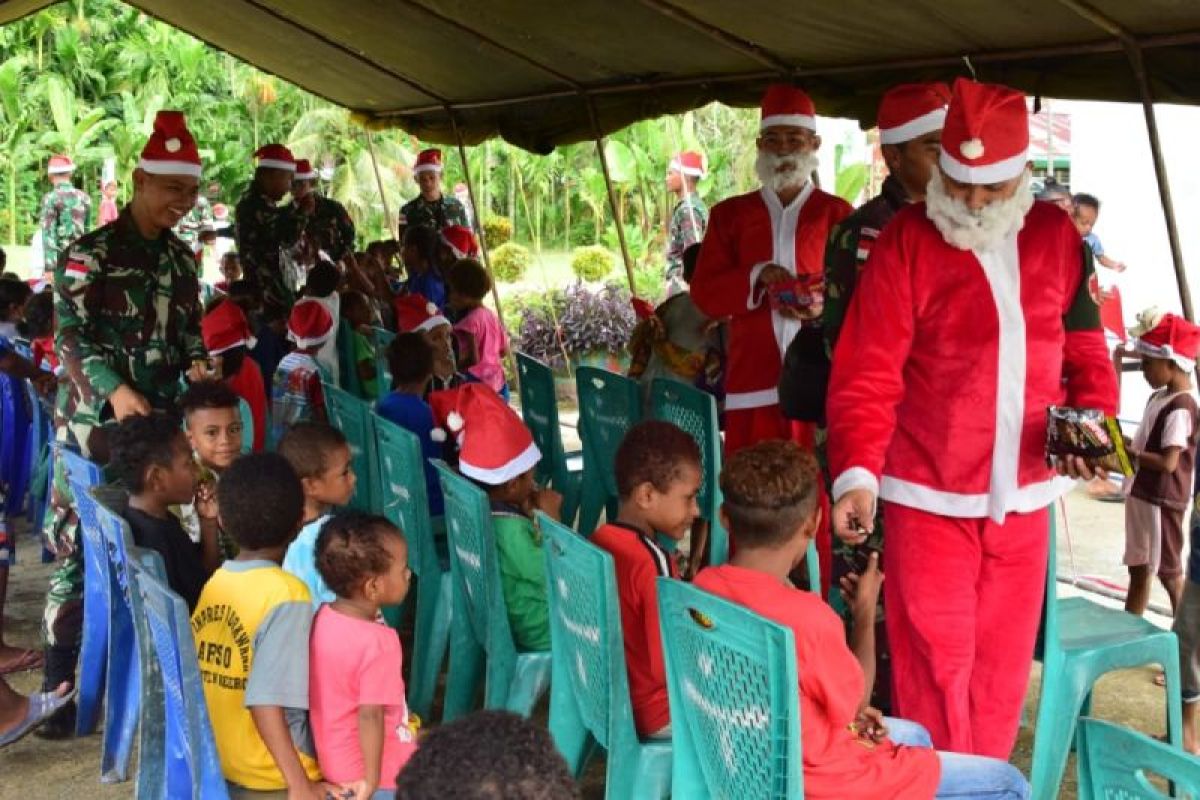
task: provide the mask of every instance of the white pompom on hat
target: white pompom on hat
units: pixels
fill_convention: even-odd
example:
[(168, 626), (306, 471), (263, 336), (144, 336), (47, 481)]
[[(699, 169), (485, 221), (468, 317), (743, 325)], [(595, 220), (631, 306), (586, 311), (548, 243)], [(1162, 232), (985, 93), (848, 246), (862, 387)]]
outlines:
[(200, 178), (202, 166), (197, 144), (188, 129), (182, 112), (170, 110), (160, 110), (156, 115), (152, 133), (141, 154), (137, 167), (147, 173), (159, 175), (180, 175)]

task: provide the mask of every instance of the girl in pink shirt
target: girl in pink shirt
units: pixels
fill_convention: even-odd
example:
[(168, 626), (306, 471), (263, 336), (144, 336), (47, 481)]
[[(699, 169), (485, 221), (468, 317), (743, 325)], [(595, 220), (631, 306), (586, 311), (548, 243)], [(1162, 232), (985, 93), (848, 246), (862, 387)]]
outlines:
[(508, 391), (502, 360), (508, 354), (508, 340), (501, 321), (494, 312), (481, 304), (491, 286), (491, 281), (483, 266), (476, 259), (466, 258), (456, 261), (449, 271), (449, 305), (462, 316), (453, 327), (461, 349), (461, 364), (467, 367), (468, 372), (493, 389), (507, 401)]
[(402, 653), (398, 635), (380, 619), (380, 606), (400, 604), (411, 585), (406, 542), (401, 531), (384, 517), (345, 511), (331, 518), (320, 531), (315, 548), (317, 569), (337, 599), (320, 607), (314, 619), (310, 639), (310, 715), (318, 762), (325, 780), (353, 791), (353, 797), (380, 800), (394, 797), (397, 775), (416, 749), (416, 719), (408, 715), (402, 672)]

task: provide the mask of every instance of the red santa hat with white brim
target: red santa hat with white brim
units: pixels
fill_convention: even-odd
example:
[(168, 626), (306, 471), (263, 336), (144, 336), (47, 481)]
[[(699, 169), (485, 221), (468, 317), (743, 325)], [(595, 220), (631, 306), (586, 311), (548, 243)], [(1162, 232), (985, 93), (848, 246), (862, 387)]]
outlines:
[(907, 142), (929, 133), (942, 129), (951, 95), (949, 87), (944, 83), (918, 83), (897, 85), (887, 90), (881, 99), (877, 117), (877, 126), (879, 130), (880, 144), (892, 145)]
[(1000, 85), (979, 83), (965, 78), (955, 80), (952, 96), (943, 127), (939, 165), (946, 175), (958, 182), (972, 184), (991, 184), (1010, 180), (1022, 174), (1028, 161), (1029, 131), (1028, 113), (1024, 95), (1019, 91)]
[(141, 154), (137, 167), (146, 173), (158, 175), (179, 175), (200, 178), (202, 165), (197, 145), (186, 125), (186, 121), (182, 112), (170, 110), (159, 110), (156, 115), (153, 130)]
[(212, 310), (203, 317), (201, 324), (201, 332), (205, 347), (209, 354), (215, 356), (239, 346), (253, 348), (256, 343), (245, 314), (237, 304), (230, 300), (224, 300), (216, 305)]
[[(520, 417), (489, 387), (480, 383), (472, 383), (450, 390), (431, 393), (429, 401), (437, 421), (457, 437), (459, 449), (459, 470), (464, 476), (495, 487), (518, 477), (534, 467), (541, 460), (541, 453)], [(444, 438), (444, 432), (434, 441)]]
[(331, 314), (322, 304), (314, 300), (304, 300), (294, 305), (288, 320), (288, 337), (300, 349), (306, 349), (324, 344), (334, 334), (334, 324)]
[(423, 172), (432, 172), (441, 173), (443, 170), (441, 149), (431, 148), (421, 151), (418, 155), (413, 168), (413, 176), (417, 175)]
[(800, 127), (816, 132), (816, 116), (814, 104), (809, 96), (799, 88), (784, 84), (772, 84), (767, 88), (761, 103), (761, 113), (760, 132), (775, 126)]
[(290, 150), (282, 144), (272, 143), (259, 148), (254, 154), (257, 167), (282, 170), (295, 173), (297, 169), (296, 159)]
[(318, 177), (318, 173), (312, 166), (309, 160), (305, 159), (299, 159), (296, 163), (296, 173), (294, 177), (295, 180), (316, 180)]
[(421, 332), (433, 329), (441, 325), (450, 325), (449, 320), (443, 316), (437, 306), (418, 293), (399, 297), (394, 301), (393, 306), (397, 316), (397, 324), (402, 332)]
[(1135, 350), (1140, 354), (1154, 358), (1169, 359), (1187, 373), (1195, 368), (1197, 358), (1200, 354), (1200, 327), (1173, 313), (1139, 315), (1140, 326), (1131, 331), (1135, 336)]
[(683, 175), (702, 178), (707, 174), (707, 168), (705, 156), (701, 152), (691, 151), (685, 151), (676, 155), (669, 164), (669, 170), (678, 172)]
[(459, 225), (452, 225), (443, 229), (441, 233), (441, 240), (453, 253), (456, 259), (471, 258), (478, 256), (479, 251), (477, 242), (473, 233), (469, 228)]
[(47, 175), (57, 175), (70, 174), (75, 170), (75, 165), (69, 156), (63, 155), (52, 155), (48, 161), (47, 170)]

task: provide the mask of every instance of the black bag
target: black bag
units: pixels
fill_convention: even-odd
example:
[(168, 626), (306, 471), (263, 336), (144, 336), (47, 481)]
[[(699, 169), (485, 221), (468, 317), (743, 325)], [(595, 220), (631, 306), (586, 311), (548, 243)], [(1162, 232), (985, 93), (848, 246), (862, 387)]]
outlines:
[(823, 330), (819, 327), (804, 327), (795, 335), (785, 354), (778, 389), (781, 412), (788, 419), (825, 425), (825, 405), (832, 364), (827, 354)]

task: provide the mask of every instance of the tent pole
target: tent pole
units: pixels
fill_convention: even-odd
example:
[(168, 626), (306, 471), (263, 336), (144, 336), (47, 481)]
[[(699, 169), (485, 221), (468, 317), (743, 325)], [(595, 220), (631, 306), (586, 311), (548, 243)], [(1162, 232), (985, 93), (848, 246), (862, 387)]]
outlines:
[(610, 207), (612, 211), (628, 282), (631, 293), (636, 294), (636, 287), (632, 262), (623, 228), (623, 222), (620, 217), (616, 195), (612, 182), (604, 146), (604, 137), (600, 129), (593, 99), (589, 96), (585, 96), (585, 100), (588, 110), (598, 154), (607, 191)]
[(393, 232), (392, 223), (392, 219), (388, 202), (386, 196), (373, 142), (373, 133), (367, 129), (366, 134), (368, 149), (383, 207), (385, 216), (385, 228), (390, 238)]
[(459, 155), (468, 191), (475, 217), (475, 223), (479, 231), (478, 241), (483, 262), (491, 283), (493, 299), (496, 306), (497, 315), (503, 320), (503, 314), (497, 284), (492, 269), (489, 253), (483, 232), (483, 223), (480, 206), (475, 191), (463, 138), (454, 116), (451, 112), (449, 117), (457, 145)]

